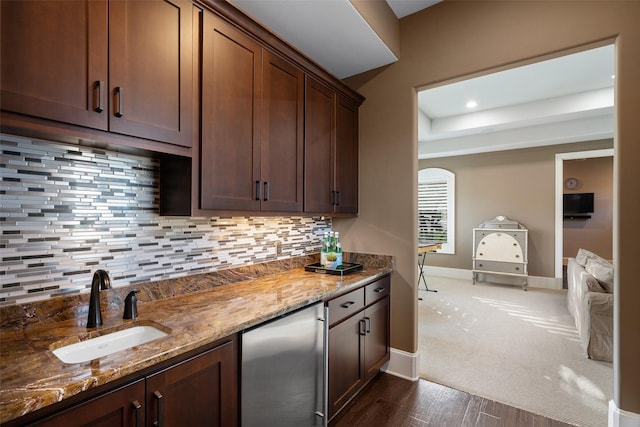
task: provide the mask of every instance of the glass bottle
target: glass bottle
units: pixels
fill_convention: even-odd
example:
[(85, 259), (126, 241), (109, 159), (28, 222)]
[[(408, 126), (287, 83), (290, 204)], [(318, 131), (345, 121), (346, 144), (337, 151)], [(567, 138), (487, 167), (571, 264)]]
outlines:
[(343, 263), (343, 255), (342, 248), (341, 244), (339, 240), (339, 232), (335, 232), (335, 243), (336, 263), (337, 268), (341, 267)]
[(335, 235), (332, 230), (329, 234), (329, 244), (327, 256), (327, 265), (324, 267), (330, 269), (335, 269), (337, 265), (336, 244), (335, 239)]
[(320, 262), (321, 266), (326, 268), (327, 264), (327, 257), (329, 249), (329, 232), (325, 231), (323, 237), (320, 255)]

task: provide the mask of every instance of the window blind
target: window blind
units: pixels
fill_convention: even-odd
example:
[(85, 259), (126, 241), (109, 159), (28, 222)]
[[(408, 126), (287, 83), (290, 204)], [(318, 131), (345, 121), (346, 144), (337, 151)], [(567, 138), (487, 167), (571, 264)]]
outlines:
[(448, 196), (448, 185), (446, 180), (433, 182), (423, 183), (418, 183), (418, 199), (419, 241), (440, 242), (447, 242)]

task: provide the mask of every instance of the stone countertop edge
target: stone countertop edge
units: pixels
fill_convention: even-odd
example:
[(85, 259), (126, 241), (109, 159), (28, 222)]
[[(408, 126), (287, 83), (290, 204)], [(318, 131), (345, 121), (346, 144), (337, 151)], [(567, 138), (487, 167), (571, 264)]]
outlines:
[[(24, 328), (6, 327), (4, 318), (0, 332), (0, 424), (4, 423), (85, 391), (133, 374), (141, 370), (224, 338), (297, 309), (344, 293), (391, 273), (393, 269), (393, 257), (383, 256), (391, 262), (376, 262), (376, 256), (362, 257), (364, 270), (343, 276), (308, 272), (302, 266), (264, 276), (211, 287), (207, 289), (138, 304), (139, 317), (133, 320), (123, 320), (120, 307), (103, 309), (103, 326), (93, 329), (86, 329), (86, 312), (68, 319), (32, 324)], [(136, 325), (151, 325), (170, 333), (164, 337), (148, 343), (85, 363), (65, 364), (52, 353), (55, 348)]]

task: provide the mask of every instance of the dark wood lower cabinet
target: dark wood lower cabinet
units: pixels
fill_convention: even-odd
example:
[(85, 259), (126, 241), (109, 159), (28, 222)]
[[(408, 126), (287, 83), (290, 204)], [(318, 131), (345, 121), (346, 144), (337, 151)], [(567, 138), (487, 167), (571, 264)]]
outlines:
[[(105, 427), (178, 426), (238, 426), (238, 376), (236, 342), (234, 338), (217, 346), (167, 367), (157, 372), (150, 373), (125, 385), (97, 396), (27, 425), (34, 426), (60, 427), (79, 426)], [(18, 419), (16, 425), (26, 425)]]
[[(329, 419), (333, 418), (369, 381), (377, 375), (380, 369), (390, 359), (390, 286), (389, 277), (385, 277), (364, 287), (335, 299), (336, 305), (329, 301), (329, 317), (333, 323), (329, 328), (329, 392)], [(340, 312), (345, 313), (353, 308), (364, 300), (363, 309), (341, 318)], [(366, 301), (370, 294), (364, 292), (370, 289), (380, 290), (376, 300)], [(364, 299), (360, 293), (365, 294)]]
[(369, 380), (378, 373), (380, 369), (390, 358), (390, 324), (389, 320), (390, 314), (390, 297), (386, 297), (375, 304), (366, 309), (364, 315), (367, 335), (365, 336), (364, 349), (364, 361), (365, 379)]
[(34, 426), (60, 427), (79, 426), (106, 427), (132, 427), (143, 426), (145, 422), (144, 397), (145, 393), (145, 379), (140, 380), (104, 394), (62, 412), (29, 425)]
[(329, 414), (330, 418), (338, 412), (364, 384), (364, 373), (362, 367), (363, 341), (360, 329), (362, 316), (357, 314), (329, 329)]
[(233, 343), (229, 342), (148, 377), (147, 376), (146, 393), (148, 425), (167, 426), (232, 426), (237, 424), (237, 393), (236, 380), (237, 370), (232, 368), (235, 364)]

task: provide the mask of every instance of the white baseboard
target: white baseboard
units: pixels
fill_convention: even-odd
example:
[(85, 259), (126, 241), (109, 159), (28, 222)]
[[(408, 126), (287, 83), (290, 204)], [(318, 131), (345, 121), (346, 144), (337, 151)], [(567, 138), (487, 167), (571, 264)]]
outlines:
[[(467, 280), (472, 281), (472, 270), (430, 266), (424, 266), (425, 276), (441, 277)], [(562, 279), (537, 276), (528, 276), (528, 287), (561, 290), (562, 288)], [(518, 283), (522, 283), (520, 278), (515, 279), (507, 276), (491, 275), (491, 282), (496, 283), (516, 283), (514, 280)]]
[(640, 414), (638, 414), (627, 411), (622, 410), (618, 408), (613, 400), (609, 401), (608, 423), (608, 427), (640, 427)]
[(389, 374), (405, 379), (413, 381), (417, 381), (419, 378), (417, 371), (418, 353), (410, 353), (397, 349), (391, 348), (390, 353), (390, 360), (385, 368), (383, 366), (383, 371)]

